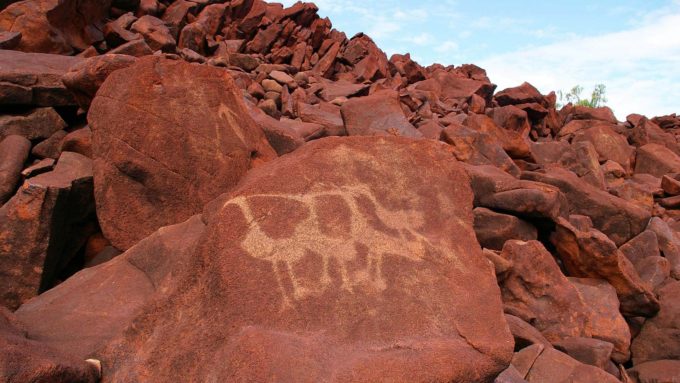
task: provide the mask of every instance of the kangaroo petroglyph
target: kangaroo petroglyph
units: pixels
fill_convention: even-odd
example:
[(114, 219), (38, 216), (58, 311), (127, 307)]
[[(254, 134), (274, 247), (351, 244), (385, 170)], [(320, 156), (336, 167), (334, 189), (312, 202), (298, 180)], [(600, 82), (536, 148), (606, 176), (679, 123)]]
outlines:
[[(428, 251), (442, 253), (437, 243), (427, 238), (419, 232), (425, 224), (424, 213), (414, 210), (388, 210), (381, 205), (366, 186), (348, 186), (329, 191), (316, 191), (298, 195), (288, 194), (259, 194), (235, 197), (224, 205), (237, 205), (249, 223), (249, 229), (241, 243), (241, 247), (251, 256), (271, 262), (284, 298), (284, 305), (291, 306), (294, 301), (322, 292), (333, 283), (329, 269), (332, 260), (338, 268), (341, 280), (341, 288), (351, 292), (358, 286), (366, 286), (376, 291), (383, 291), (387, 286), (382, 271), (383, 256), (388, 255), (404, 257), (413, 261), (420, 261)], [(257, 197), (283, 198), (301, 203), (308, 211), (307, 217), (296, 226), (293, 234), (286, 238), (272, 238), (263, 231), (258, 222), (262, 217), (255, 217), (248, 200)], [(350, 233), (346, 237), (329, 235), (321, 231), (317, 205), (322, 197), (342, 198), (350, 214)], [(294, 271), (295, 264), (310, 253), (321, 257), (323, 266), (321, 274), (313, 284), (301, 283)], [(359, 199), (369, 201), (381, 227), (377, 229), (360, 206)], [(360, 245), (369, 253), (364, 267), (357, 270), (356, 265), (350, 270), (348, 264), (357, 260)], [(287, 293), (284, 283), (286, 276), (292, 285), (292, 294)], [(455, 255), (448, 254), (459, 269), (460, 263)]]

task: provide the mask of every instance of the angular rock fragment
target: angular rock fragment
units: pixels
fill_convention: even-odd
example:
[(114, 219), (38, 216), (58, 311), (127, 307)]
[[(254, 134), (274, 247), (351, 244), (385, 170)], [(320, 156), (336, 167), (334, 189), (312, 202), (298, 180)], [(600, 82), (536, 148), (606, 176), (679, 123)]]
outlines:
[(417, 138), (422, 136), (420, 132), (408, 122), (400, 106), (397, 92), (389, 91), (383, 91), (364, 97), (359, 97), (351, 99), (342, 106), (341, 111), (344, 122), (348, 135), (387, 135), (411, 137)]
[(0, 206), (6, 202), (14, 193), (20, 180), (21, 172), (30, 152), (31, 144), (29, 140), (24, 137), (15, 135), (9, 135), (0, 142)]

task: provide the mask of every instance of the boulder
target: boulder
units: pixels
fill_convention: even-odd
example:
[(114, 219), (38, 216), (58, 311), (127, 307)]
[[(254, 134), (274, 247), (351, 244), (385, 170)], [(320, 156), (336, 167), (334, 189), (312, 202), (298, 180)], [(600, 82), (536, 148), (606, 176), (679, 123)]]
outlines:
[(616, 162), (622, 166), (626, 172), (632, 171), (632, 161), (635, 151), (633, 147), (629, 146), (626, 138), (619, 134), (607, 125), (600, 125), (576, 132), (572, 140), (573, 143), (586, 141), (592, 143), (599, 156), (599, 161), (602, 162), (609, 160)]
[(671, 270), (671, 275), (676, 279), (680, 279), (680, 239), (674, 230), (670, 228), (668, 224), (658, 217), (653, 217), (649, 222), (647, 229), (655, 233), (658, 241), (658, 247), (662, 252), (664, 257), (668, 260)]
[[(108, 367), (107, 382), (134, 381), (143, 376), (151, 381), (179, 380), (292, 381), (300, 382), (365, 380), (370, 381), (447, 381), (470, 382), (491, 380), (508, 366), (514, 345), (503, 316), (498, 288), (490, 264), (482, 257), (472, 229), (472, 196), (464, 171), (443, 145), (429, 140), (415, 141), (402, 138), (349, 137), (320, 139), (251, 172), (236, 189), (207, 205), (202, 220), (208, 224), (198, 247), (171, 290), (143, 311), (123, 338), (107, 347), (101, 358)], [(186, 353), (186, 346), (199, 351)]]
[(483, 248), (487, 248), (501, 251), (506, 240), (515, 239), (524, 241), (537, 240), (537, 230), (534, 226), (527, 222), (514, 216), (495, 212), (486, 208), (478, 207), (473, 210), (474, 218), (474, 229), (478, 240)]
[(7, 383), (46, 382), (95, 383), (99, 381), (101, 371), (101, 367), (97, 361), (86, 361), (54, 349), (27, 337), (24, 329), (22, 329), (14, 316), (5, 308), (0, 305), (0, 347), (3, 351), (0, 355), (0, 380)]
[(653, 175), (657, 177), (661, 177), (669, 173), (676, 173), (680, 172), (680, 156), (679, 156), (664, 146), (654, 143), (650, 143), (637, 149), (635, 168), (635, 173), (639, 174), (644, 173)]
[(24, 137), (15, 135), (9, 135), (0, 142), (0, 206), (6, 202), (15, 192), (19, 181), (21, 177), (21, 172), (28, 157), (30, 151), (31, 145), (30, 141)]
[(106, 54), (106, 55), (95, 56), (77, 64), (66, 73), (62, 79), (63, 83), (73, 94), (75, 99), (80, 107), (84, 110), (88, 109), (93, 98), (98, 90), (110, 74), (117, 70), (125, 68), (130, 66), (136, 62), (136, 58), (131, 56), (123, 55)]
[(80, 227), (85, 221), (93, 219), (94, 211), (92, 169), (91, 160), (77, 153), (64, 152), (61, 156), (54, 170), (28, 179), (24, 183), (15, 196), (0, 208), (0, 290), (2, 294), (0, 303), (14, 310), (23, 302), (52, 286), (59, 274), (76, 254), (85, 240)]
[(631, 347), (634, 366), (650, 361), (669, 359), (680, 359), (680, 307), (677, 303), (680, 298), (680, 281), (671, 281), (658, 290), (658, 298), (660, 305), (660, 310), (656, 316), (645, 321), (638, 336), (634, 338)]
[(544, 98), (538, 90), (532, 85), (526, 82), (523, 83), (523, 84), (517, 87), (505, 89), (495, 94), (494, 98), (498, 103), (501, 106), (524, 104), (533, 103), (544, 103)]
[(31, 338), (63, 352), (68, 352), (81, 359), (95, 357), (106, 344), (123, 336), (124, 331), (151, 301), (173, 287), (176, 276), (187, 266), (205, 227), (198, 215), (182, 223), (160, 229), (111, 261), (89, 268), (84, 269), (56, 287), (24, 303), (15, 313)]
[(75, 101), (62, 82), (62, 77), (70, 68), (83, 60), (83, 58), (58, 55), (35, 53), (25, 53), (16, 51), (0, 50), (0, 105), (24, 105), (47, 106), (58, 106), (75, 105)]
[(595, 188), (571, 172), (560, 168), (551, 168), (543, 172), (522, 172), (522, 179), (540, 182), (546, 184), (553, 185), (559, 189), (567, 199), (569, 214), (585, 215), (591, 218), (595, 228), (607, 235), (616, 245), (621, 245), (640, 233), (644, 230), (651, 216), (650, 212), (620, 198), (614, 196), (600, 189)]
[(21, 40), (22, 36), (22, 32), (14, 32), (0, 31), (0, 49), (15, 49), (19, 44)]
[(92, 133), (90, 127), (85, 127), (73, 131), (67, 134), (63, 139), (61, 143), (61, 151), (67, 151), (79, 153), (89, 158), (92, 158)]
[(572, 382), (591, 383), (619, 383), (620, 381), (612, 375), (596, 367), (584, 364), (557, 350), (551, 348), (544, 350), (534, 363), (526, 378), (529, 383), (568, 383)]
[(417, 138), (422, 136), (420, 132), (412, 125), (407, 120), (402, 110), (399, 102), (398, 93), (394, 91), (381, 91), (368, 96), (352, 98), (341, 106), (341, 111), (345, 126), (348, 135), (386, 135), (401, 136)]
[(659, 310), (659, 304), (654, 294), (640, 278), (632, 264), (606, 235), (596, 229), (578, 228), (561, 217), (557, 222), (556, 230), (551, 237), (551, 241), (555, 246), (565, 268), (570, 276), (605, 279), (615, 288), (621, 302), (621, 310), (625, 315), (651, 317)]
[(639, 364), (627, 371), (629, 375), (634, 381), (636, 383), (673, 383), (680, 375), (680, 360), (659, 360)]
[(605, 371), (610, 362), (610, 358), (613, 350), (613, 344), (601, 340), (589, 338), (574, 337), (558, 341), (554, 344), (556, 349), (563, 352), (578, 361), (585, 364), (597, 367)]
[(176, 47), (176, 42), (170, 30), (163, 21), (153, 16), (148, 15), (144, 15), (132, 24), (131, 31), (141, 34), (146, 42), (153, 51), (161, 50), (164, 52), (172, 53)]
[(160, 227), (183, 221), (200, 211), (205, 203), (233, 187), (250, 168), (276, 156), (261, 130), (249, 116), (241, 96), (232, 79), (225, 70), (155, 57), (141, 58), (133, 66), (113, 72), (102, 85), (91, 105), (88, 116), (92, 132), (92, 147), (94, 160), (95, 196), (99, 221), (105, 235), (115, 247), (125, 250)]

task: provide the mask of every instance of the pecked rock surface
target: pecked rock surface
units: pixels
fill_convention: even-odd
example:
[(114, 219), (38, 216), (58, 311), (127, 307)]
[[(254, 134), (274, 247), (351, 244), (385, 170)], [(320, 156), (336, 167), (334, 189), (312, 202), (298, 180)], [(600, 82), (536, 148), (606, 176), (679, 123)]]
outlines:
[(87, 115), (92, 128), (95, 183), (95, 199), (97, 203), (99, 221), (106, 236), (118, 249), (127, 249), (160, 227), (181, 222), (202, 209), (203, 205), (235, 185), (249, 169), (276, 156), (262, 132), (247, 115), (244, 105), (230, 76), (222, 69), (196, 65), (155, 57), (149, 57), (110, 75), (99, 89)]
[(95, 380), (85, 358), (102, 360), (102, 381), (405, 381), (588, 382), (668, 380), (675, 376), (680, 353), (677, 312), (680, 271), (680, 116), (654, 116), (631, 115), (620, 121), (611, 109), (558, 104), (555, 93), (543, 94), (529, 83), (498, 90), (484, 70), (472, 64), (420, 66), (409, 54), (386, 55), (366, 33), (348, 37), (319, 15), (317, 5), (299, 2), (289, 7), (264, 1), (122, 0), (8, 0), (0, 4), (0, 303), (14, 312), (12, 348), (3, 361), (20, 379)]

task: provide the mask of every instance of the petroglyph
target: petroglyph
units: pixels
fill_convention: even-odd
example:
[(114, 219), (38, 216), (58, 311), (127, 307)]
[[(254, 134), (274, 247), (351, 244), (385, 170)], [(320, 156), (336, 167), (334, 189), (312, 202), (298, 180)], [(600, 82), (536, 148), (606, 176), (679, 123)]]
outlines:
[[(421, 233), (425, 220), (423, 212), (415, 210), (388, 210), (379, 203), (367, 186), (347, 186), (328, 191), (314, 191), (303, 194), (259, 194), (235, 197), (223, 206), (237, 205), (249, 224), (249, 229), (240, 245), (250, 256), (270, 262), (273, 268), (284, 298), (284, 306), (293, 306), (294, 301), (313, 295), (319, 295), (332, 286), (331, 264), (337, 267), (340, 279), (340, 288), (353, 293), (357, 287), (365, 287), (374, 292), (384, 291), (388, 285), (382, 270), (383, 258), (388, 255), (402, 257), (412, 261), (421, 261), (429, 253), (448, 257), (458, 269), (462, 270), (462, 265), (456, 255), (442, 249), (438, 239), (428, 238)], [(267, 219), (266, 215), (257, 218), (251, 207), (252, 198), (281, 198), (299, 203), (308, 213), (296, 226), (292, 235), (285, 238), (272, 238), (262, 229), (259, 220)], [(330, 235), (322, 231), (320, 223), (323, 217), (319, 216), (319, 201), (330, 197), (342, 200), (349, 212), (349, 233), (345, 235)], [(295, 270), (295, 265), (310, 254), (321, 257), (322, 271), (314, 283), (302, 282)], [(285, 280), (290, 281), (292, 293), (287, 292)], [(357, 268), (357, 263), (365, 266)]]

